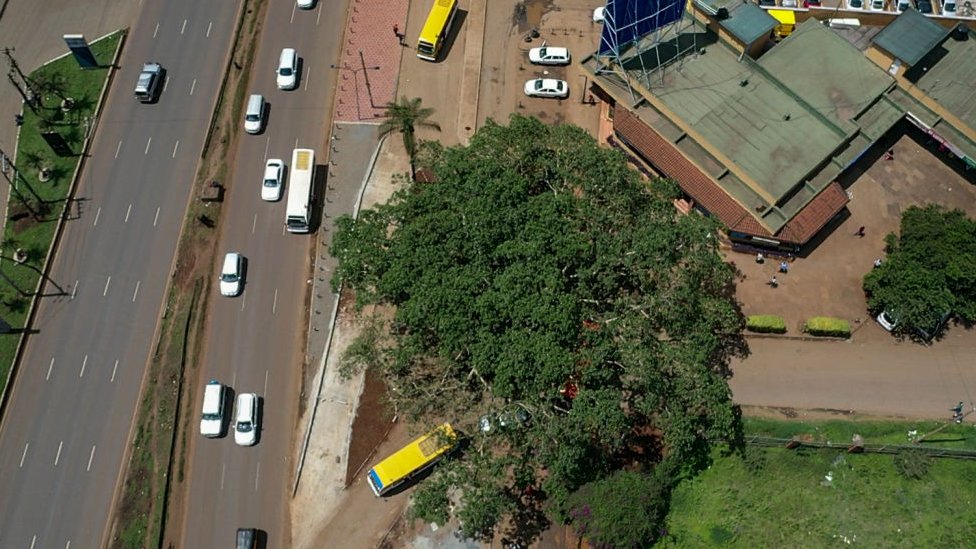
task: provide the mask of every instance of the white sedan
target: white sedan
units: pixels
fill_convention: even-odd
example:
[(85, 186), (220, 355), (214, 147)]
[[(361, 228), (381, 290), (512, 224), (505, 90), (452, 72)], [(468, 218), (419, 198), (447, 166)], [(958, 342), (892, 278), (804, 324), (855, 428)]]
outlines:
[(262, 185), (261, 194), (262, 200), (274, 202), (280, 200), (282, 195), (283, 168), (284, 164), (282, 160), (278, 159), (269, 159), (266, 164)]
[(569, 90), (567, 82), (563, 80), (543, 78), (526, 81), (524, 88), (524, 93), (528, 96), (534, 97), (555, 98), (568, 98)]
[(565, 65), (569, 64), (571, 60), (571, 56), (568, 48), (562, 47), (543, 46), (538, 48), (532, 48), (529, 52), (529, 59), (531, 63), (542, 65)]

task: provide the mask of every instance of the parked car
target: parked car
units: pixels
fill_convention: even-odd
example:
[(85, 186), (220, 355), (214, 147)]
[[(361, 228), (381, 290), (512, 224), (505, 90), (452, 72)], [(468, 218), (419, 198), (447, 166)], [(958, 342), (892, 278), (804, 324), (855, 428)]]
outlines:
[(542, 65), (565, 65), (569, 64), (571, 60), (571, 56), (568, 48), (562, 47), (556, 47), (543, 45), (542, 47), (534, 48), (530, 49), (529, 54), (530, 63)]
[(278, 201), (282, 198), (284, 162), (280, 159), (270, 159), (267, 160), (262, 183), (261, 196), (262, 200), (269, 201)]
[(134, 92), (135, 97), (141, 102), (146, 103), (151, 103), (157, 100), (161, 91), (162, 85), (165, 75), (165, 70), (159, 63), (153, 62), (149, 62), (144, 64), (142, 69), (138, 77)]
[(897, 324), (897, 319), (893, 318), (888, 311), (883, 311), (877, 315), (876, 320), (880, 324), (882, 328), (889, 332), (893, 331)]
[(252, 393), (240, 393), (237, 398), (235, 417), (235, 431), (234, 436), (236, 444), (243, 446), (250, 446), (256, 443), (259, 426), (258, 413), (258, 398), (256, 394)]
[(819, 0), (804, 0), (803, 5), (804, 9), (810, 6), (821, 6), (823, 1)]
[(257, 530), (252, 528), (237, 528), (236, 543), (236, 549), (255, 549), (257, 546)]
[(244, 259), (241, 254), (234, 252), (229, 252), (225, 256), (219, 280), (220, 291), (223, 296), (230, 297), (234, 297), (240, 294), (243, 288), (244, 280)]
[(863, 9), (863, 0), (848, 0), (848, 5), (849, 9)]
[(528, 423), (531, 417), (528, 411), (519, 404), (496, 415), (490, 414), (483, 415), (479, 420), (479, 430), (483, 433), (487, 434), (497, 429), (502, 429), (518, 427), (522, 426)]
[(524, 86), (524, 92), (527, 96), (549, 98), (563, 98), (567, 97), (569, 93), (568, 85), (564, 80), (542, 78), (527, 81)]
[(781, 5), (782, 7), (795, 8), (797, 7), (797, 0), (781, 0)]
[(945, 15), (955, 15), (957, 8), (956, 4), (956, 0), (945, 0), (942, 5), (942, 10)]
[(594, 9), (592, 17), (593, 23), (604, 23), (605, 19), (605, 7), (601, 6)]
[(933, 10), (932, 3), (928, 0), (917, 0), (916, 5), (919, 12), (923, 14), (932, 14)]
[(886, 0), (872, 0), (871, 5), (871, 9), (873, 10), (882, 11), (886, 8), (885, 7)]
[(276, 70), (276, 80), (278, 88), (284, 90), (291, 90), (295, 88), (297, 84), (298, 58), (296, 50), (292, 48), (284, 48), (280, 54), (278, 67)]

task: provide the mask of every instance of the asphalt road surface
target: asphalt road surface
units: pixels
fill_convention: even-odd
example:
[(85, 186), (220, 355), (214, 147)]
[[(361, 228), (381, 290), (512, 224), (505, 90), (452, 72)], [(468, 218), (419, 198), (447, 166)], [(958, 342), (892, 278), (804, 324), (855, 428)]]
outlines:
[[(303, 352), (302, 342), (308, 313), (304, 306), (311, 275), (308, 267), (316, 236), (285, 233), (285, 199), (274, 203), (262, 201), (260, 195), (265, 159), (280, 158), (290, 167), (292, 150), (297, 147), (316, 149), (317, 179), (325, 188), (326, 140), (337, 72), (329, 66), (335, 63), (345, 18), (346, 2), (318, 2), (314, 10), (296, 10), (294, 0), (271, 0), (247, 93), (263, 93), (270, 105), (265, 131), (259, 135), (243, 135), (236, 153), (222, 220), (221, 252), (238, 251), (248, 259), (245, 293), (232, 299), (215, 294), (209, 303), (206, 348), (193, 406), (199, 410), (202, 400), (202, 384), (212, 377), (231, 386), (233, 393), (252, 392), (261, 396), (262, 424), (258, 442), (253, 448), (235, 445), (232, 429), (225, 438), (207, 439), (194, 432), (190, 450), (188, 498), (181, 548), (228, 547), (238, 527), (260, 528), (268, 534), (268, 547), (288, 547), (290, 535), (288, 514), (293, 464), (291, 448), (296, 419)], [(290, 92), (277, 89), (274, 73), (281, 49), (295, 47), (301, 60), (298, 87)], [(342, 203), (351, 206), (358, 188), (319, 190), (325, 193), (328, 216), (339, 215), (332, 207), (337, 195), (342, 195)]]
[[(169, 0), (165, 2), (146, 2), (131, 32), (100, 123), (69, 222), (44, 293), (64, 291), (64, 295), (42, 299), (33, 327), (39, 332), (30, 337), (0, 433), (0, 547), (102, 547), (112, 498), (120, 475), (123, 456), (189, 192), (217, 92), (239, 5), (236, 1)], [(136, 76), (145, 60), (156, 60), (169, 70), (165, 88), (158, 104), (141, 105), (131, 96)]]

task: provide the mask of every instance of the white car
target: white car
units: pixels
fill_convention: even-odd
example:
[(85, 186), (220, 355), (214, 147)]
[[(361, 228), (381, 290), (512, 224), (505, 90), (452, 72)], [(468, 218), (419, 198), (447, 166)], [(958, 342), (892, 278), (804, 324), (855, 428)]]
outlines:
[(280, 55), (278, 67), (276, 70), (276, 80), (278, 88), (282, 90), (292, 90), (297, 86), (298, 58), (296, 50), (292, 48), (284, 48)]
[(281, 199), (283, 186), (283, 176), (284, 164), (281, 159), (268, 159), (266, 165), (262, 183), (261, 196), (262, 200), (274, 202)]
[(529, 54), (530, 63), (542, 65), (565, 65), (569, 64), (571, 60), (571, 56), (568, 48), (562, 47), (545, 46), (530, 49)]
[(877, 322), (887, 331), (891, 332), (896, 327), (898, 323), (897, 319), (893, 318), (887, 311), (882, 311), (876, 318)]
[(243, 446), (250, 446), (256, 443), (259, 426), (258, 421), (258, 398), (256, 394), (252, 393), (240, 393), (237, 398), (235, 414), (235, 429), (234, 436), (236, 444)]
[(234, 297), (240, 294), (242, 290), (244, 281), (244, 259), (241, 254), (234, 252), (229, 252), (225, 256), (219, 280), (220, 291), (223, 296), (228, 297)]
[(594, 8), (592, 19), (594, 23), (603, 23), (605, 20), (605, 7), (600, 7)]
[(312, 9), (315, 5), (315, 0), (297, 0), (297, 7), (301, 9)]
[(562, 80), (542, 78), (527, 81), (524, 86), (524, 93), (528, 96), (550, 98), (563, 98), (568, 97), (569, 91), (567, 82)]

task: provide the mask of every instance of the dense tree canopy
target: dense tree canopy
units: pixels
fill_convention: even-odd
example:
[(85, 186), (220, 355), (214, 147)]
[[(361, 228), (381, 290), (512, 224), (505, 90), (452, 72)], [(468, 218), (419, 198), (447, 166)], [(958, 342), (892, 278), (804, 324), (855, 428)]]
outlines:
[[(340, 260), (333, 282), (355, 290), (358, 303), (392, 306), (385, 341), (373, 329), (359, 359), (382, 370), (399, 411), (426, 427), (446, 419), (468, 435), (466, 447), (419, 487), (420, 516), (443, 516), (449, 496), (466, 535), (488, 535), (501, 520), (543, 500), (552, 517), (569, 520), (569, 496), (579, 488), (639, 462), (703, 463), (711, 440), (731, 437), (739, 427), (726, 379), (729, 357), (742, 351), (741, 316), (733, 297), (734, 272), (717, 253), (716, 225), (700, 215), (677, 215), (672, 203), (677, 187), (660, 180), (648, 186), (617, 151), (601, 148), (581, 129), (566, 125), (547, 126), (535, 119), (513, 116), (508, 127), (488, 122), (465, 147), (429, 146), (420, 155), (436, 177), (436, 184), (414, 184), (383, 205), (339, 221), (331, 252)], [(488, 433), (479, 430), (481, 416), (487, 416)]]
[(928, 330), (937, 325), (945, 312), (950, 312), (966, 322), (976, 321), (976, 223), (959, 210), (948, 211), (935, 204), (924, 207), (911, 206), (903, 213), (899, 235), (889, 234), (886, 238), (887, 259), (864, 277), (864, 288), (868, 296), (868, 305), (872, 312), (889, 311), (898, 322), (895, 331), (911, 335), (919, 328)]

